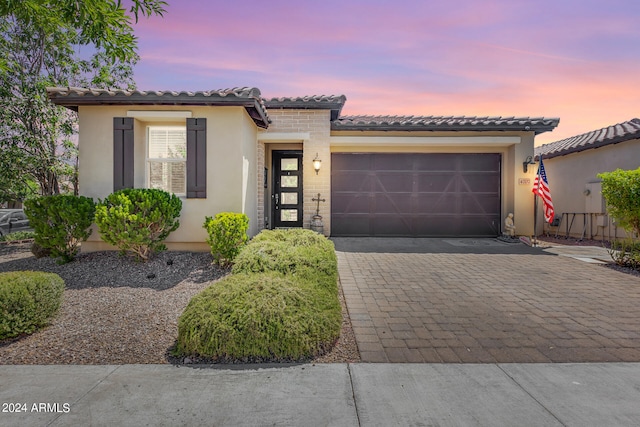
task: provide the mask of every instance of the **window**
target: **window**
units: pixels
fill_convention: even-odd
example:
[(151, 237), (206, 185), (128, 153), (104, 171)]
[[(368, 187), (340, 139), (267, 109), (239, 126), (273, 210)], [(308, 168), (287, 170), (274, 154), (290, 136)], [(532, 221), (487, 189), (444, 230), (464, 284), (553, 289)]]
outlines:
[(149, 126), (147, 132), (147, 185), (149, 188), (160, 189), (183, 196), (186, 195), (186, 166), (187, 156), (186, 127), (174, 126)]
[[(193, 118), (187, 117), (186, 126), (150, 126), (146, 129), (147, 135), (145, 170), (146, 168), (146, 188), (162, 188), (188, 198), (207, 198), (207, 118)], [(114, 117), (113, 133), (113, 190), (117, 191), (124, 188), (134, 188), (134, 119), (130, 117)]]

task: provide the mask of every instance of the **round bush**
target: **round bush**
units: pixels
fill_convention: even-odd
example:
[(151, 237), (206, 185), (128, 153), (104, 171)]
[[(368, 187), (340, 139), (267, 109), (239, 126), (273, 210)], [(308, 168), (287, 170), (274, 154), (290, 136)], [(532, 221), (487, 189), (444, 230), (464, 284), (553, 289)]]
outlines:
[(90, 227), (94, 219), (95, 209), (95, 203), (89, 197), (59, 194), (58, 195), (44, 196), (25, 201), (25, 213), (35, 231), (35, 244), (49, 252), (50, 256), (59, 258), (60, 264), (72, 261), (79, 251), (81, 242), (86, 241), (91, 234)]
[(146, 261), (155, 253), (165, 250), (164, 240), (179, 227), (179, 219), (182, 207), (182, 202), (177, 196), (158, 189), (122, 189), (111, 194), (104, 200), (100, 201), (96, 208), (95, 221), (103, 241), (118, 247), (123, 254), (129, 252), (135, 255), (139, 260)]
[(288, 361), (305, 359), (325, 352), (334, 344), (339, 335), (342, 317), (340, 304), (337, 296), (328, 290), (275, 273), (239, 274), (229, 276), (213, 284), (192, 299), (179, 319), (178, 326), (179, 332), (175, 355), (196, 355), (209, 357), (217, 361)]
[(57, 312), (61, 304), (64, 287), (64, 281), (57, 274), (51, 273), (28, 271), (18, 271), (12, 272), (0, 273), (0, 340), (34, 332), (38, 329), (48, 324), (50, 320)]
[(226, 212), (215, 214), (215, 217), (206, 217), (203, 226), (207, 231), (208, 235), (207, 242), (210, 246), (212, 255), (215, 263), (224, 266), (232, 263), (234, 259), (245, 245), (248, 239), (247, 232), (249, 224), (249, 219), (247, 215), (242, 213)]

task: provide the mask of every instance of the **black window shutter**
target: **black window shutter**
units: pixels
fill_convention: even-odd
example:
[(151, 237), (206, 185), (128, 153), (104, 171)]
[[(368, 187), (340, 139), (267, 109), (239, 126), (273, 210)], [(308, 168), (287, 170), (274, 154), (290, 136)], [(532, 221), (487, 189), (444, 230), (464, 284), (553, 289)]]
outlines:
[(187, 162), (186, 166), (187, 170), (187, 198), (206, 198), (206, 118), (187, 118)]
[(134, 147), (133, 118), (115, 117), (114, 120), (114, 191), (126, 188), (133, 188), (134, 184)]

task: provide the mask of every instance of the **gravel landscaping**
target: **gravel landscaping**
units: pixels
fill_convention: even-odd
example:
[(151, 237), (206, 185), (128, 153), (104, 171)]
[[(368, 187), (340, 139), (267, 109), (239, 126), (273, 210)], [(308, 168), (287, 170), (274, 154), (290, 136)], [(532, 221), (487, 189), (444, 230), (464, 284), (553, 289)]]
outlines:
[[(168, 354), (177, 337), (177, 320), (191, 298), (211, 283), (229, 272), (211, 264), (212, 256), (208, 253), (162, 252), (147, 263), (140, 263), (131, 258), (121, 256), (114, 252), (100, 252), (81, 254), (71, 263), (59, 265), (51, 258), (36, 259), (30, 252), (30, 243), (0, 244), (0, 271), (34, 270), (58, 273), (66, 283), (61, 310), (50, 326), (32, 335), (0, 342), (0, 364), (133, 364), (206, 362), (206, 360), (176, 360)], [(330, 352), (311, 361), (320, 363), (334, 363), (357, 362), (360, 358), (342, 294), (340, 294), (343, 311), (343, 322), (340, 339)]]

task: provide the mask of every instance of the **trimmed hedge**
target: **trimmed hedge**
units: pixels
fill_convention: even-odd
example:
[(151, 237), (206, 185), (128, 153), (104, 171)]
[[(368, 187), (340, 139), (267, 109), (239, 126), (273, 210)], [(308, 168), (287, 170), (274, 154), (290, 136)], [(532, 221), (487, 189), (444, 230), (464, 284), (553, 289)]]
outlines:
[(318, 233), (308, 229), (296, 228), (290, 229), (263, 230), (250, 241), (253, 243), (264, 241), (269, 241), (282, 242), (296, 246), (311, 246), (330, 247), (333, 251), (334, 245), (330, 240)]
[(50, 320), (57, 312), (61, 304), (64, 287), (64, 281), (57, 274), (51, 273), (28, 271), (17, 271), (13, 272), (0, 273), (0, 340), (14, 337), (24, 334), (29, 334), (48, 324)]
[(191, 300), (178, 322), (179, 335), (175, 355), (206, 355), (217, 361), (236, 361), (300, 360), (322, 353), (335, 343), (339, 335), (342, 318), (340, 304), (335, 294), (312, 284), (276, 273), (240, 274), (228, 276), (210, 286)]
[(323, 236), (309, 230), (292, 229), (288, 230), (263, 231), (244, 247), (235, 260), (231, 275), (213, 284), (192, 299), (178, 321), (178, 339), (174, 354), (178, 356), (192, 355), (209, 357), (216, 361), (290, 361), (307, 359), (328, 351), (339, 337), (342, 315), (337, 289), (337, 261), (333, 243)]
[(288, 230), (265, 230), (258, 234), (240, 253), (236, 258), (232, 271), (234, 273), (254, 273), (275, 271), (310, 281), (337, 292), (337, 260), (333, 243), (325, 237), (311, 230), (299, 229), (292, 229)]

